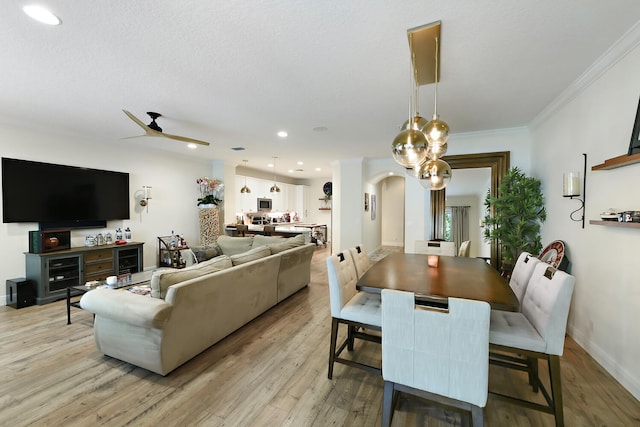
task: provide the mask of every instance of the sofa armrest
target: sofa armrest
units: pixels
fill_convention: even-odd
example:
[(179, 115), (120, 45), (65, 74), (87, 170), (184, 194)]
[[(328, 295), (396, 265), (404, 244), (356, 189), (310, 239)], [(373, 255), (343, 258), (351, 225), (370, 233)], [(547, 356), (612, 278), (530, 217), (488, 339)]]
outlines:
[(172, 305), (163, 300), (135, 294), (125, 291), (105, 289), (95, 289), (84, 294), (80, 300), (80, 304), (83, 309), (95, 313), (95, 315), (100, 316), (145, 328), (154, 328), (161, 329), (171, 314)]

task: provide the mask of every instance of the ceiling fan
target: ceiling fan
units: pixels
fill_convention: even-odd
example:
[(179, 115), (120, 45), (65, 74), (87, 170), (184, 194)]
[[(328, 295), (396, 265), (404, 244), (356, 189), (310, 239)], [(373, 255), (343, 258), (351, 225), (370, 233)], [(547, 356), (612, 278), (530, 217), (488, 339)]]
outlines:
[(159, 137), (164, 137), (175, 140), (209, 146), (209, 142), (199, 140), (181, 136), (164, 133), (163, 131), (156, 122), (156, 119), (162, 116), (160, 113), (148, 112), (147, 113), (151, 118), (152, 122), (148, 125), (145, 124), (131, 113), (128, 111), (123, 109), (124, 113), (144, 130), (145, 134), (121, 138), (126, 139), (148, 136)]

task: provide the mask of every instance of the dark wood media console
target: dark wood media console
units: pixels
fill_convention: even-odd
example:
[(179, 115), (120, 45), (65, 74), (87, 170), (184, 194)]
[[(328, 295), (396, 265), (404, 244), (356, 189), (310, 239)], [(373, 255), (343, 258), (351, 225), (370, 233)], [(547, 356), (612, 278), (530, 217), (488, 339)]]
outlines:
[(88, 247), (76, 247), (60, 251), (44, 253), (25, 253), (26, 261), (26, 277), (34, 282), (36, 291), (36, 304), (40, 305), (66, 298), (67, 287), (82, 285), (88, 281), (97, 280), (103, 280), (108, 276), (117, 275), (125, 273), (137, 273), (143, 270), (143, 242), (131, 242), (124, 245), (117, 245), (113, 244)]

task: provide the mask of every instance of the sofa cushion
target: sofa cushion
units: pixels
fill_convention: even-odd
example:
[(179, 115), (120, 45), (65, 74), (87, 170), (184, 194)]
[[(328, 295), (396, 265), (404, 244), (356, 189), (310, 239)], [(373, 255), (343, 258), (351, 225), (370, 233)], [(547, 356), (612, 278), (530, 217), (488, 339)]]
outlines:
[(194, 254), (198, 262), (203, 262), (223, 254), (221, 247), (216, 243), (210, 245), (196, 246), (190, 246), (190, 247)]
[(217, 242), (222, 250), (223, 254), (231, 256), (232, 255), (239, 254), (251, 250), (253, 242), (254, 237), (232, 237), (223, 235), (219, 236)]
[(243, 253), (230, 256), (230, 258), (234, 266), (242, 264), (262, 258), (266, 257), (271, 255), (271, 250), (266, 246), (260, 246)]
[(281, 236), (272, 236), (254, 235), (253, 247), (257, 247), (262, 246), (278, 243), (282, 243), (286, 239)]
[(206, 261), (181, 269), (162, 269), (155, 271), (152, 275), (150, 286), (152, 297), (164, 299), (166, 295), (167, 290), (171, 285), (195, 278), (210, 273), (222, 270), (234, 266), (231, 260), (227, 255), (222, 255)]
[(281, 242), (269, 244), (268, 246), (273, 254), (279, 253), (296, 247), (303, 246), (305, 243), (305, 239), (303, 234), (290, 238), (282, 239), (279, 241)]

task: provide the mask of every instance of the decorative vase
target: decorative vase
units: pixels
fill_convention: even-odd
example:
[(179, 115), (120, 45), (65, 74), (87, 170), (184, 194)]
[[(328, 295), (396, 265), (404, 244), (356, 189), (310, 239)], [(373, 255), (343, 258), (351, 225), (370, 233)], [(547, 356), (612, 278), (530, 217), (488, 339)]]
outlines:
[(219, 235), (219, 210), (213, 205), (208, 205), (212, 207), (203, 207), (206, 205), (201, 205), (199, 211), (200, 244), (201, 245), (210, 245), (216, 242)]

